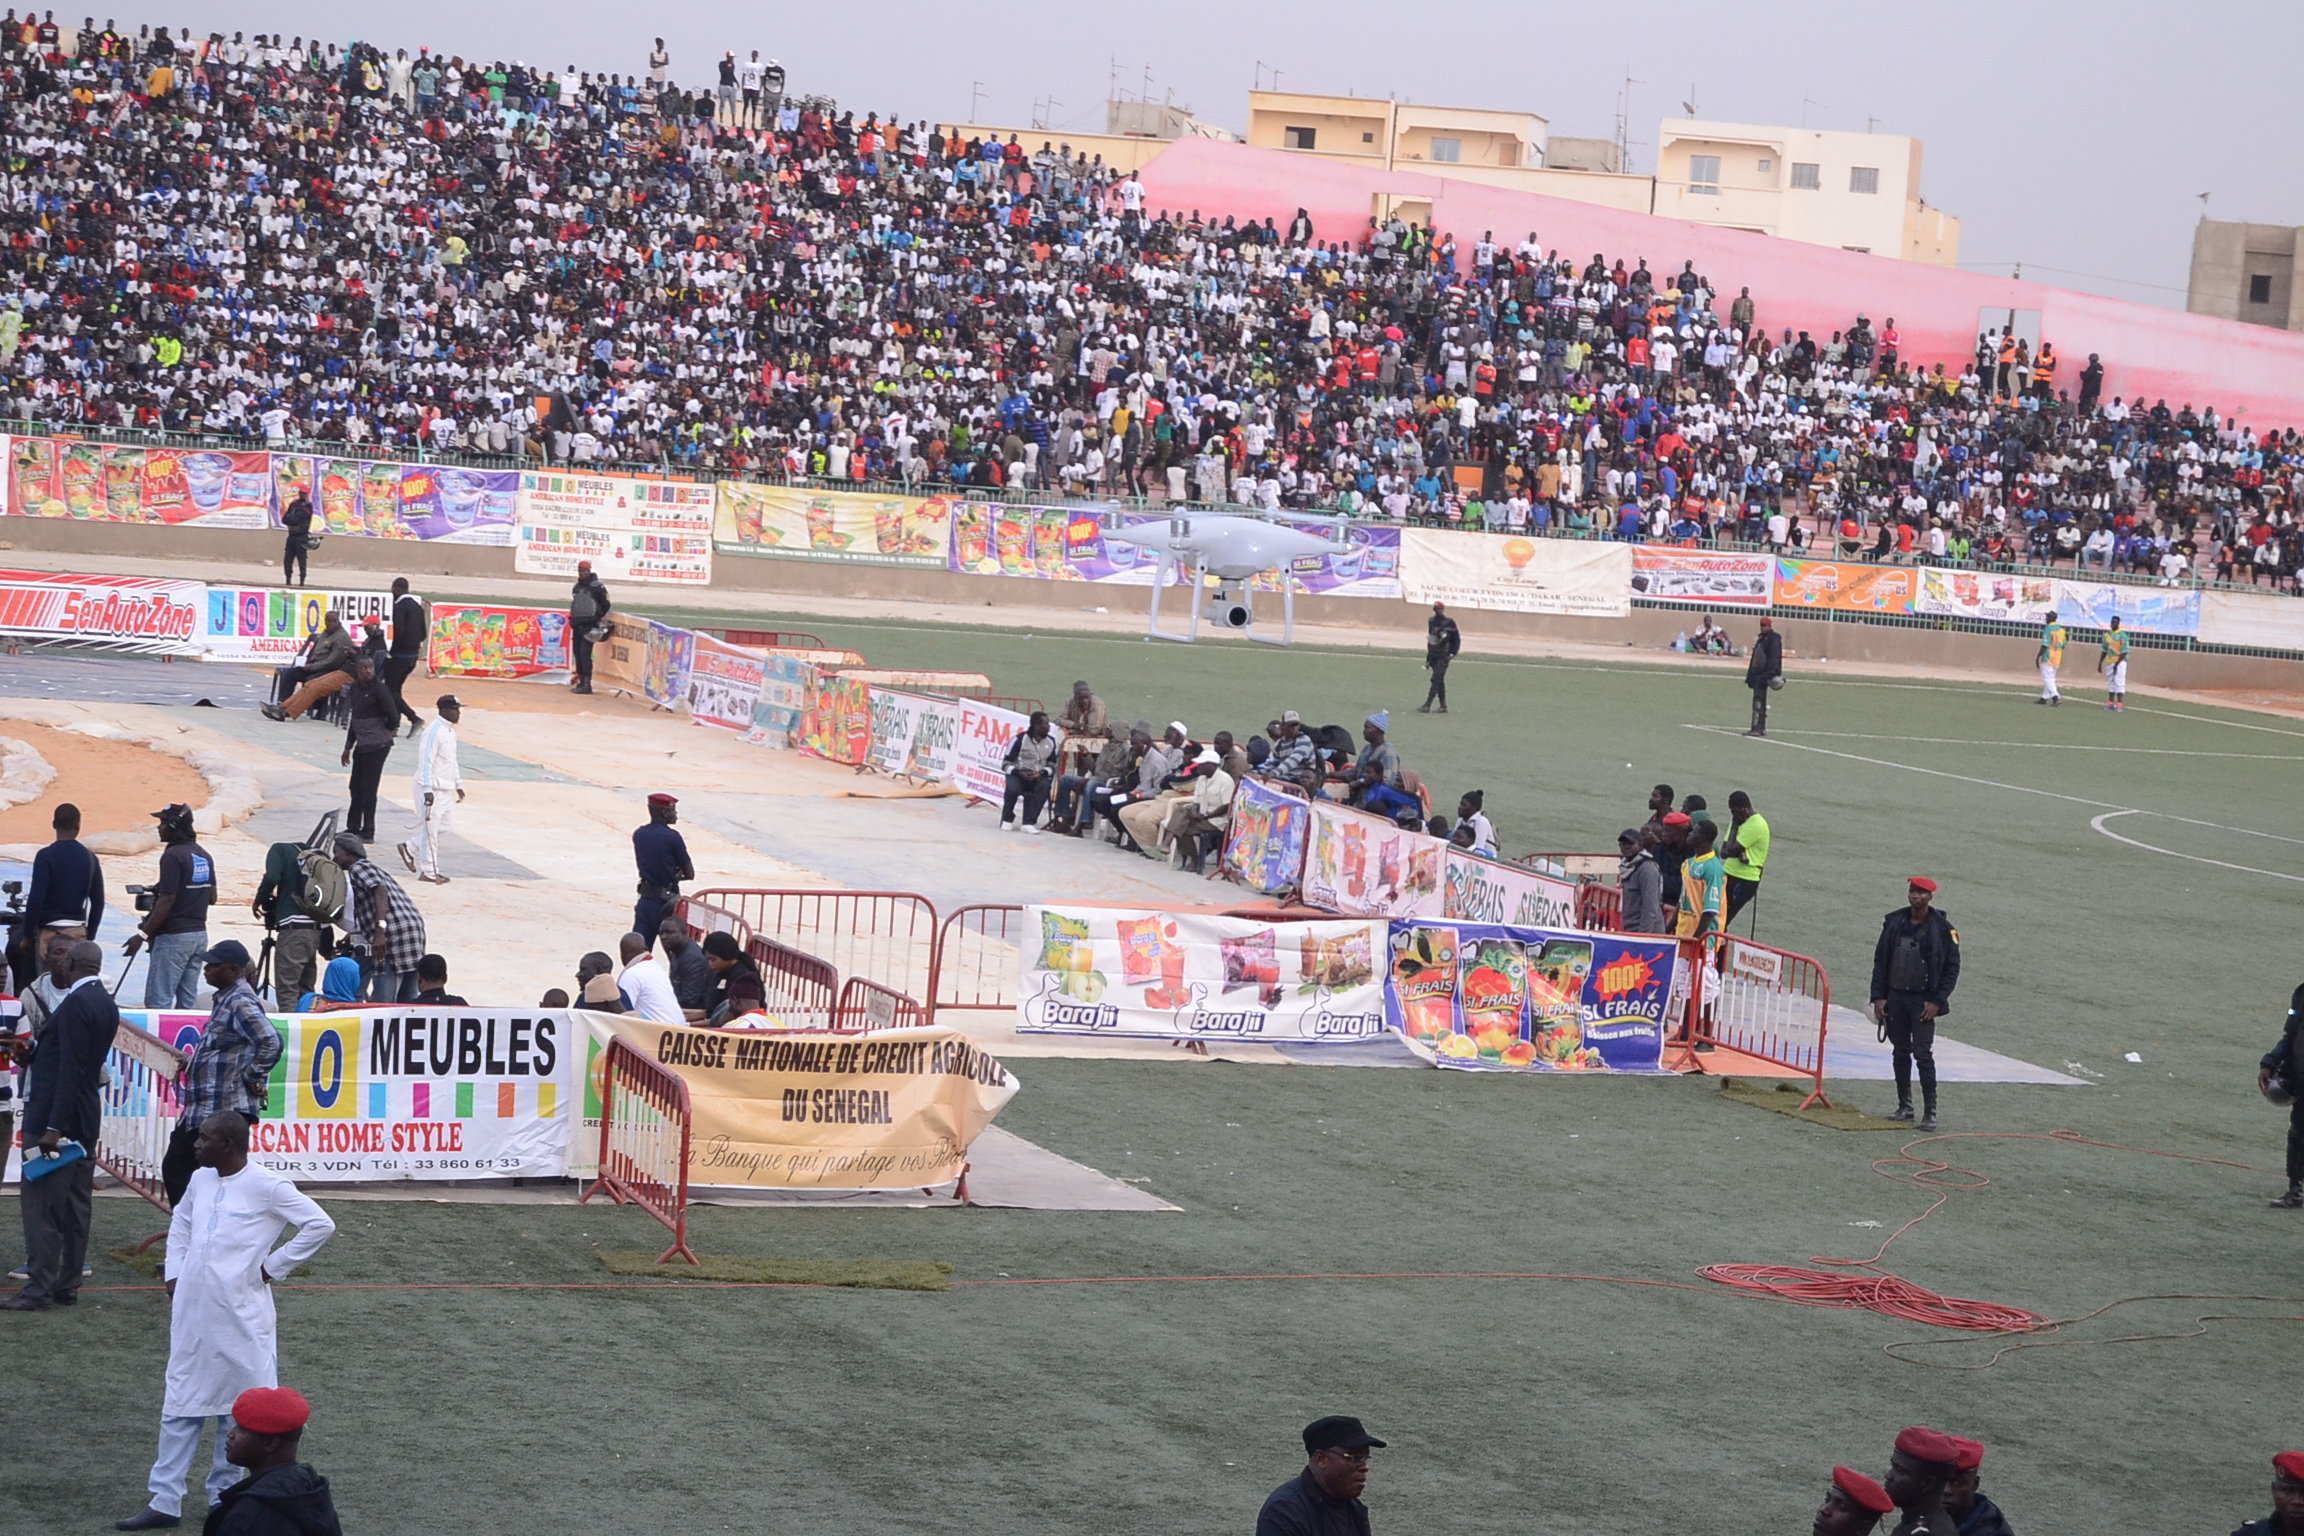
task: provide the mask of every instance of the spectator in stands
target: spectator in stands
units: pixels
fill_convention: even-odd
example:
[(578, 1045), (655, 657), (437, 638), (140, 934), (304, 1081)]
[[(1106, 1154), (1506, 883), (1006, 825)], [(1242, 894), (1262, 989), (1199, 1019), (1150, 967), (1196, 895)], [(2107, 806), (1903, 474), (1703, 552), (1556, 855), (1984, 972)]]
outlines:
[(1109, 738), (1088, 775), (1064, 775), (1059, 779), (1049, 828), (1077, 836), (1093, 823), (1095, 808), (1091, 803), (1095, 790), (1131, 780), (1140, 754), (1150, 746), (1149, 721), (1139, 721), (1127, 736)]
[(1481, 857), (1500, 858), (1494, 826), (1484, 814), (1484, 790), (1473, 789), (1461, 796), (1457, 811), (1459, 828), (1469, 826), (1472, 830), (1472, 839), (1466, 846)]
[(1270, 753), (1260, 770), (1259, 777), (1301, 786), (1310, 780), (1315, 786), (1324, 775), (1319, 765), (1316, 744), (1304, 729), (1299, 712), (1291, 709), (1285, 711), (1273, 728), (1275, 732)]
[(427, 953), (419, 961), (417, 968), (419, 991), (413, 1001), (418, 1005), (430, 1007), (469, 1007), (465, 998), (447, 992), (448, 966), (444, 957), (435, 953)]
[[(1041, 831), (1038, 822), (1056, 776), (1059, 748), (1045, 711), (1033, 711), (1026, 730), (1012, 737), (1003, 759), (1005, 786), (997, 830), (1005, 832), (1013, 826), (1035, 836)], [(1022, 803), (1021, 818), (1017, 819), (1019, 799)]]
[(1349, 800), (1360, 808), (1392, 818), (1410, 811), (1422, 816), (1420, 802), (1403, 788), (1397, 750), (1387, 741), (1388, 712), (1380, 711), (1365, 719), (1362, 731), (1363, 747), (1348, 774), (1331, 774), (1331, 778), (1349, 784)]
[(658, 935), (664, 949), (666, 972), (682, 1011), (691, 1022), (702, 1019), (709, 1011), (707, 1003), (712, 987), (712, 974), (701, 946), (691, 938), (684, 922), (675, 917), (667, 917), (659, 925)]
[(1174, 849), (1175, 862), (1193, 874), (1205, 873), (1205, 853), (1221, 846), (1237, 781), (1224, 769), (1222, 755), (1212, 747), (1203, 749), (1188, 767), (1189, 781), (1186, 795), (1169, 810), (1167, 821), (1160, 835), (1162, 842)]
[(1667, 931), (1661, 896), (1661, 872), (1651, 848), (1657, 830), (1652, 826), (1645, 829), (1626, 828), (1618, 838), (1620, 862), (1618, 881), (1622, 931), (1629, 933), (1662, 933)]
[(1088, 681), (1080, 680), (1073, 685), (1072, 692), (1056, 722), (1070, 737), (1105, 738), (1109, 732), (1108, 712), (1104, 703), (1092, 690)]
[(756, 965), (731, 934), (717, 931), (706, 935), (701, 947), (714, 981), (706, 1005), (708, 1023), (718, 1027), (744, 1015), (762, 1011), (765, 1005), (764, 984)]
[(1175, 803), (1188, 795), (1190, 762), (1196, 755), (1182, 721), (1172, 721), (1162, 739), (1145, 754), (1134, 793), (1111, 808), (1111, 818), (1122, 834), (1124, 848), (1153, 857), (1162, 847), (1167, 818)]
[(683, 1024), (686, 1018), (666, 971), (653, 952), (647, 937), (637, 933), (626, 933), (619, 942), (623, 968), (618, 981), (623, 994), (630, 1002), (629, 1011), (654, 1022), (666, 1024)]
[[(1101, 816), (1119, 829), (1118, 810), (1138, 796), (1156, 791), (1159, 780), (1165, 776), (1165, 756), (1151, 734), (1150, 721), (1139, 718), (1133, 725), (1122, 758), (1121, 771), (1088, 787), (1083, 801), (1086, 821)], [(1144, 789), (1147, 782), (1155, 786), (1153, 791)]]

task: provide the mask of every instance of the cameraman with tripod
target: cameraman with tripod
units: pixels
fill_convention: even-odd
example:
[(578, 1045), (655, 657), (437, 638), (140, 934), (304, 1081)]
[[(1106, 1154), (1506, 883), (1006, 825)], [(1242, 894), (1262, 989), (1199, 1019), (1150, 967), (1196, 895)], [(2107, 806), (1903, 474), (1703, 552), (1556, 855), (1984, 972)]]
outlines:
[(2304, 1098), (2297, 1090), (2304, 1087), (2304, 985), (2299, 985), (2293, 993), (2281, 1040), (2260, 1060), (2259, 1089), (2273, 1104), (2290, 1108), (2291, 1119), (2287, 1142), (2286, 1166), (2289, 1182), (2287, 1194), (2269, 1203), (2275, 1209), (2304, 1209)]

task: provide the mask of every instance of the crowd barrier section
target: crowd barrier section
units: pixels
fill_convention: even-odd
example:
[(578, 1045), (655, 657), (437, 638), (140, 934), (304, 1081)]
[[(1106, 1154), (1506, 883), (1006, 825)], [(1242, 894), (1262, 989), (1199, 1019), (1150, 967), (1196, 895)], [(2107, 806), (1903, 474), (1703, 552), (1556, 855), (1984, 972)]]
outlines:
[(1020, 905), (980, 904), (960, 907), (945, 920), (938, 935), (934, 963), (935, 986), (930, 996), (931, 1021), (941, 1022), (946, 1012), (1013, 1015), (1020, 997), (1021, 956), (1026, 934), (1024, 908)]
[[(161, 1169), (181, 1108), (177, 1084), (186, 1057), (145, 1030), (122, 1020), (108, 1055), (106, 1078), (100, 1101), (101, 1121), (93, 1156), (97, 1168), (153, 1205), (165, 1218), (171, 1214)], [(137, 1245), (139, 1253), (165, 1238), (165, 1228)]]
[(814, 633), (773, 630), (728, 629), (721, 632), (721, 638), (729, 645), (761, 650), (833, 650)]
[(756, 934), (747, 942), (747, 951), (762, 975), (765, 1011), (795, 1028), (828, 1029), (833, 1026), (840, 982), (836, 969), (825, 960)]
[(831, 1026), (834, 1033), (868, 1033), (873, 1031), (924, 1026), (930, 1022), (928, 1010), (915, 998), (891, 990), (865, 978), (852, 976), (842, 985)]
[(725, 931), (735, 937), (740, 947), (749, 945), (753, 936), (751, 927), (731, 909), (691, 897), (682, 897), (675, 909), (675, 914), (684, 925), (692, 942), (701, 942), (708, 934)]
[(600, 1089), (601, 1137), (596, 1180), (579, 1194), (580, 1204), (603, 1192), (616, 1204), (637, 1204), (671, 1231), (673, 1241), (656, 1262), (666, 1265), (677, 1253), (693, 1265), (700, 1263), (685, 1237), (692, 1116), (687, 1082), (652, 1056), (619, 1038), (612, 1040), (604, 1058)]
[(1589, 883), (1579, 887), (1577, 897), (1577, 926), (1586, 931), (1615, 933), (1623, 931), (1621, 891), (1615, 887), (1599, 883)]
[(938, 920), (934, 905), (924, 897), (909, 892), (730, 888), (700, 890), (691, 897), (725, 909), (745, 922), (753, 934), (829, 962), (841, 976), (861, 976), (912, 998), (933, 998)]
[(1799, 1108), (1820, 1104), (1830, 1108), (1823, 1086), (1830, 991), (1824, 967), (1812, 958), (1717, 933), (1700, 940), (1682, 940), (1683, 955), (1696, 954), (1688, 1005), (1688, 1026), (1672, 1066), (1706, 1069), (1706, 1047), (1724, 1048), (1766, 1062), (1810, 1080), (1810, 1091)]

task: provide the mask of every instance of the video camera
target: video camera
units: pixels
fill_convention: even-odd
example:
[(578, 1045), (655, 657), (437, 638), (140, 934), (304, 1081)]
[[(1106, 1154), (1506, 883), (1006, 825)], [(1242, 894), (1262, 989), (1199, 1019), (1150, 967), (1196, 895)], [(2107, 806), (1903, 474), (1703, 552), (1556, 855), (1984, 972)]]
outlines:
[(13, 929), (25, 914), (24, 882), (15, 880), (0, 882), (0, 896), (4, 896), (6, 904), (4, 908), (0, 908), (0, 922)]
[(135, 910), (141, 913), (149, 913), (153, 911), (156, 903), (156, 893), (152, 887), (138, 884), (129, 884), (124, 888), (132, 896)]

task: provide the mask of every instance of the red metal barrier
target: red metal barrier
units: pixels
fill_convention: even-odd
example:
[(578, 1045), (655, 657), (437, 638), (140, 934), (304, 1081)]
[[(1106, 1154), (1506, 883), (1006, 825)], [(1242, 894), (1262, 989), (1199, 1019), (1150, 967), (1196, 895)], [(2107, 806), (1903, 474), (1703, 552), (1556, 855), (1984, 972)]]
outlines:
[(1581, 930), (1613, 933), (1622, 931), (1622, 892), (1616, 887), (1596, 882), (1579, 886), (1577, 896), (1577, 925)]
[(833, 1018), (832, 1029), (834, 1033), (862, 1033), (880, 1030), (917, 1027), (928, 1022), (927, 1011), (916, 999), (881, 986), (862, 977), (851, 977), (843, 984)]
[(682, 897), (675, 908), (675, 914), (684, 925), (692, 942), (699, 942), (711, 932), (726, 932), (735, 937), (740, 947), (748, 945), (753, 935), (750, 926), (732, 910), (694, 897)]
[(935, 908), (925, 897), (907, 892), (722, 888), (697, 891), (692, 897), (735, 913), (757, 935), (830, 962), (841, 976), (861, 976), (913, 998), (933, 998), (938, 924)]
[(1799, 1107), (1830, 1103), (1824, 1094), (1825, 1043), (1830, 1003), (1829, 981), (1822, 965), (1812, 958), (1716, 933), (1700, 941), (1682, 940), (1683, 953), (1693, 948), (1701, 957), (1690, 977), (1687, 1027), (1671, 1065), (1718, 1071), (1722, 1065), (1712, 1058), (1724, 1049), (1779, 1067), (1810, 1080), (1810, 1092)]
[(930, 1018), (939, 1021), (945, 1012), (1013, 1014), (1019, 1000), (1021, 948), (1026, 939), (1022, 906), (985, 904), (960, 907), (942, 924), (935, 951), (935, 984), (930, 999)]
[[(100, 1128), (92, 1158), (99, 1169), (146, 1200), (167, 1218), (171, 1213), (161, 1167), (182, 1106), (177, 1088), (186, 1056), (153, 1035), (122, 1020), (107, 1058), (107, 1078), (100, 1095)], [(139, 1253), (165, 1238), (165, 1228), (139, 1243)]]
[(674, 1243), (656, 1261), (665, 1265), (677, 1253), (694, 1265), (700, 1263), (684, 1238), (692, 1119), (687, 1083), (654, 1057), (618, 1038), (610, 1042), (601, 1079), (601, 1139), (596, 1180), (580, 1193), (580, 1203), (603, 1191), (617, 1204), (638, 1204), (671, 1231)]
[(747, 951), (762, 975), (765, 1011), (794, 1028), (831, 1029), (841, 982), (835, 968), (827, 961), (756, 934), (747, 944)]
[(813, 633), (772, 630), (753, 630), (730, 629), (722, 631), (722, 637), (728, 644), (756, 649), (799, 649), (820, 650), (835, 649)]

